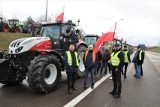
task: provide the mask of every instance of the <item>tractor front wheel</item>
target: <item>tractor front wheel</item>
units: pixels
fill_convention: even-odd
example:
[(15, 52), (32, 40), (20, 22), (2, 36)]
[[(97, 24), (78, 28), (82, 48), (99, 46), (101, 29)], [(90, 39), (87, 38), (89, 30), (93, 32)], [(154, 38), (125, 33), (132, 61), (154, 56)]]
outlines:
[(38, 92), (47, 93), (48, 93), (54, 90), (58, 84), (60, 79), (61, 73), (60, 63), (58, 61), (57, 57), (55, 57), (52, 55), (42, 55), (44, 56), (40, 56), (33, 60), (34, 64), (30, 63), (32, 64), (28, 67), (29, 70), (27, 74), (28, 79), (27, 82), (28, 82), (30, 87), (34, 90)]

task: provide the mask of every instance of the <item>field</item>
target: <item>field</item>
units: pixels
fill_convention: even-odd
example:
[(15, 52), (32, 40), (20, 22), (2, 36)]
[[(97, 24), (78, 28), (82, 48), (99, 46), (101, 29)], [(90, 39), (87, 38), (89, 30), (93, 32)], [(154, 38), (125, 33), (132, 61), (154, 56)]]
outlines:
[(149, 51), (156, 52), (160, 53), (160, 47), (156, 47), (147, 49)]
[(31, 37), (31, 34), (17, 33), (10, 33), (0, 32), (0, 51), (4, 50), (8, 50), (9, 44), (14, 40), (19, 38), (30, 37)]

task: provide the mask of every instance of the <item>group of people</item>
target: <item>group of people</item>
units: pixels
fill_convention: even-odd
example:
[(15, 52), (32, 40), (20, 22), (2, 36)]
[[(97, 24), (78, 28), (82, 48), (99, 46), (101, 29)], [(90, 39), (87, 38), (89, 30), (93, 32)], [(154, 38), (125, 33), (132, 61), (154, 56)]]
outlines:
[[(130, 55), (126, 46), (124, 46), (124, 50), (122, 51), (120, 46), (117, 44), (116, 44), (113, 49), (111, 55), (108, 48), (105, 49), (104, 52), (98, 51), (100, 52), (96, 53), (95, 52), (93, 48), (93, 45), (89, 45), (88, 48), (88, 49), (84, 54), (83, 62), (85, 67), (84, 87), (84, 89), (87, 89), (88, 74), (90, 73), (91, 75), (91, 88), (94, 89), (95, 79), (94, 81), (95, 76), (99, 73), (99, 68), (100, 70), (100, 76), (102, 76), (102, 73), (105, 74), (107, 74), (107, 67), (109, 70), (109, 74), (112, 69), (113, 90), (108, 93), (114, 96), (112, 97), (116, 98), (120, 98), (121, 94), (122, 83), (121, 80), (121, 74), (123, 74), (125, 79), (126, 77), (127, 79), (127, 74), (126, 76), (128, 64), (129, 63), (131, 62)], [(70, 43), (68, 52), (67, 50), (64, 57), (64, 62), (66, 66), (67, 79), (68, 93), (71, 94), (73, 90), (77, 90), (77, 88), (75, 86), (75, 82), (77, 78), (77, 72), (79, 64), (79, 61), (77, 52), (75, 51), (76, 45), (75, 47), (75, 43)], [(135, 78), (140, 78), (140, 75), (144, 75), (141, 72), (144, 56), (144, 52), (140, 49), (139, 45), (137, 48), (137, 52), (136, 52), (132, 61), (134, 63), (135, 67)], [(124, 70), (123, 72), (123, 68), (124, 66)], [(104, 69), (105, 67), (105, 72)]]

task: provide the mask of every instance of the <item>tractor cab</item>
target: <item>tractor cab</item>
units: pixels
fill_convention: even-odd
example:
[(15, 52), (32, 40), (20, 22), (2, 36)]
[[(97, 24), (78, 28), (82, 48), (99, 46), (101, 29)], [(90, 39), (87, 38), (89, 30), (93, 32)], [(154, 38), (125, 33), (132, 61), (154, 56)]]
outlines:
[(88, 45), (93, 44), (91, 45), (95, 45), (95, 44), (99, 37), (100, 36), (96, 35), (90, 34), (92, 35), (86, 35), (85, 38), (85, 43)]
[(70, 20), (66, 22), (60, 22), (47, 24), (43, 24), (42, 27), (40, 35), (42, 37), (50, 37), (52, 41), (52, 48), (56, 51), (60, 53), (64, 53), (66, 50), (64, 47), (66, 46), (64, 45), (68, 43), (64, 43), (64, 41), (62, 39), (65, 34), (66, 36), (66, 30), (69, 29), (73, 32), (75, 31), (76, 24), (72, 23), (72, 21)]

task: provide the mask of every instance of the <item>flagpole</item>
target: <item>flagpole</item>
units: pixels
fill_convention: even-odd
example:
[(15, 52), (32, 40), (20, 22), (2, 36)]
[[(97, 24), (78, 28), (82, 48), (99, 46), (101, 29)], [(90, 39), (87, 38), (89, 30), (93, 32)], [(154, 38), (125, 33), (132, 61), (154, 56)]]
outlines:
[[(114, 38), (116, 33), (117, 27), (117, 23), (122, 20), (123, 20), (125, 19), (121, 19), (115, 22), (115, 23), (114, 36)], [(112, 48), (113, 49), (114, 44), (114, 40), (113, 39)]]

